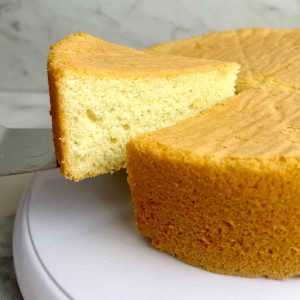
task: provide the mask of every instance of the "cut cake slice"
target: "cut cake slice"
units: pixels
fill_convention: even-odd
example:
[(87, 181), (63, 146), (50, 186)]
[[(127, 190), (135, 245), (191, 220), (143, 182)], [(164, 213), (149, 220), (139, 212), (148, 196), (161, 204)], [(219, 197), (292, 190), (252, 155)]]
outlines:
[(236, 77), (240, 66), (236, 63), (231, 63), (172, 56), (165, 56), (148, 54), (126, 47), (113, 44), (82, 33), (69, 36), (52, 47), (48, 59), (48, 74), (51, 105), (51, 111), (56, 155), (62, 172), (65, 177), (76, 180), (118, 170), (124, 166), (125, 154), (125, 146), (128, 140), (141, 133), (172, 125), (179, 121), (190, 117), (233, 95)]
[(193, 57), (226, 61), (231, 61), (240, 63), (242, 67), (237, 80), (237, 92), (253, 87), (258, 87), (270, 90), (300, 90), (300, 29), (275, 29), (255, 28), (253, 29), (242, 29), (235, 31), (217, 32), (189, 39), (175, 41), (155, 46), (145, 50), (149, 53), (181, 55), (187, 57)]
[(278, 93), (273, 95), (261, 90), (249, 89), (190, 120), (181, 122), (175, 126), (143, 135), (129, 142), (127, 146), (127, 168), (132, 195), (137, 225), (141, 233), (151, 240), (152, 245), (186, 262), (217, 273), (250, 276), (263, 276), (280, 279), (300, 274), (300, 112), (299, 107), (300, 93)]

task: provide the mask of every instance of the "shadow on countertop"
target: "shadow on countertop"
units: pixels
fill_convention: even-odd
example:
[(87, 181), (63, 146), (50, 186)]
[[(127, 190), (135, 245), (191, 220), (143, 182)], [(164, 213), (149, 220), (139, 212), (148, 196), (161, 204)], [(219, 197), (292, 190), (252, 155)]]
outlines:
[(0, 300), (16, 300), (23, 299), (18, 286), (15, 274), (13, 261), (12, 248), (12, 242), (14, 219), (14, 215), (9, 216), (0, 217)]

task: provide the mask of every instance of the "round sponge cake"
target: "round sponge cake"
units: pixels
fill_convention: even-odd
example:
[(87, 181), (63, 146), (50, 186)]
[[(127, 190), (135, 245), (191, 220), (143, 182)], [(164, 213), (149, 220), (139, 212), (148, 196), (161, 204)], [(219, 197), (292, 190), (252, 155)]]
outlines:
[(265, 276), (271, 278), (281, 279), (300, 274), (300, 112), (299, 107), (300, 93), (277, 93), (275, 96), (260, 90), (249, 89), (190, 120), (182, 122), (172, 127), (139, 137), (127, 144), (127, 165), (135, 212), (137, 225), (141, 233), (150, 239), (154, 246), (186, 262), (218, 273), (251, 276)]

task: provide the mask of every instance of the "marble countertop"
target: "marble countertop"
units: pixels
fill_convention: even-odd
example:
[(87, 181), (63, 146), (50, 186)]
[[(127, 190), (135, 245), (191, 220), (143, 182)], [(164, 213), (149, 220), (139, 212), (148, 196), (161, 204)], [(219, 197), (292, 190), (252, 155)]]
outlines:
[(300, 2), (296, 0), (178, 0), (125, 0), (121, 1), (99, 0), (80, 1), (54, 0), (50, 1), (44, 0), (1, 0), (0, 5), (0, 43), (1, 55), (6, 59), (0, 59), (0, 90), (32, 90), (47, 91), (47, 84), (45, 68), (49, 45), (64, 37), (65, 35), (79, 31), (83, 31), (110, 41), (138, 48), (146, 47), (156, 43), (203, 34), (208, 32), (248, 27), (300, 27)]
[[(18, 202), (26, 186), (30, 180), (33, 174), (25, 174), (13, 176), (0, 177), (0, 299), (22, 299), (17, 283), (14, 271), (12, 252), (12, 236), (15, 212), (17, 208)], [(47, 93), (29, 92), (0, 92), (0, 115), (1, 125), (12, 128), (50, 128), (49, 103), (49, 97)]]
[[(32, 0), (21, 1), (17, 0), (2, 0), (0, 6), (0, 125), (18, 128), (50, 128), (49, 101), (47, 90), (46, 63), (49, 45), (64, 37), (66, 34), (83, 31), (108, 40), (138, 48), (142, 48), (153, 44), (175, 39), (198, 35), (209, 32), (246, 27), (300, 27), (300, 0), (294, 0), (225, 0), (165, 0), (130, 0), (118, 1), (100, 0), (78, 1), (56, 0), (50, 1), (42, 0), (38, 1)], [(12, 254), (12, 236), (14, 217), (18, 202), (25, 187), (31, 178), (30, 174), (0, 178), (0, 299), (21, 299), (14, 273)]]

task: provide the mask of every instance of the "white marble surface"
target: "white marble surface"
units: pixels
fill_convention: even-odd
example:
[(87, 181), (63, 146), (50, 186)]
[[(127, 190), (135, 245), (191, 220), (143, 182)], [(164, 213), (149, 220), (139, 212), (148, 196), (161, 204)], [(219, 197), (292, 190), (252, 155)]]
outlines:
[(140, 48), (156, 43), (200, 34), (217, 30), (222, 30), (253, 26), (286, 27), (300, 27), (300, 2), (296, 0), (142, 0), (73, 0), (69, 1), (65, 0), (0, 0), (0, 71), (0, 90), (36, 90), (47, 91), (46, 65), (48, 46), (69, 33), (84, 31), (108, 40)]
[[(29, 182), (31, 178), (32, 174), (23, 174), (14, 176), (0, 177), (0, 300), (13, 299), (23, 299), (18, 288), (14, 272), (12, 253), (12, 241), (13, 223), (17, 205), (25, 187)], [(47, 93), (29, 92), (24, 93), (18, 92), (0, 92), (0, 125), (12, 128), (50, 128), (49, 101), (49, 97)]]
[[(171, 0), (70, 0), (0, 0), (0, 125), (5, 125), (11, 127), (37, 127), (44, 128), (50, 126), (49, 109), (49, 101), (47, 93), (46, 63), (49, 44), (53, 43), (62, 38), (67, 34), (79, 31), (83, 31), (108, 40), (138, 48), (142, 48), (152, 44), (185, 37), (197, 35), (211, 31), (233, 29), (244, 27), (300, 27), (300, 0)], [(12, 229), (15, 210), (22, 191), (29, 180), (31, 176), (27, 175), (0, 178), (0, 299), (17, 299), (21, 298), (17, 287), (13, 270), (11, 243)]]

